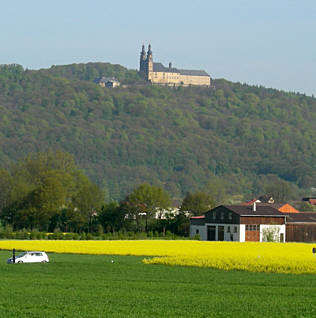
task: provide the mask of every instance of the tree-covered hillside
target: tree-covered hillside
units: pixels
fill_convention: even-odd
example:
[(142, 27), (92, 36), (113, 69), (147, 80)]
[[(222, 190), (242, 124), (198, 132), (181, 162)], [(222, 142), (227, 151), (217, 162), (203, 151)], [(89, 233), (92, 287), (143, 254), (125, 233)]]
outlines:
[[(213, 88), (191, 87), (172, 88), (144, 85), (137, 73), (117, 65), (97, 63), (89, 63), (54, 67), (40, 71), (25, 70), (19, 65), (0, 65), (0, 150), (1, 166), (5, 167), (13, 160), (17, 160), (30, 152), (46, 151), (50, 148), (63, 150), (75, 155), (76, 163), (99, 185), (108, 187), (111, 198), (118, 199), (130, 192), (132, 188), (144, 182), (162, 186), (176, 198), (182, 198), (185, 193), (200, 190), (216, 175), (222, 177), (228, 182), (230, 193), (251, 195), (258, 194), (273, 175), (296, 184), (301, 188), (307, 189), (316, 184), (316, 99), (304, 95), (233, 83), (223, 80), (213, 80)], [(114, 89), (102, 88), (92, 82), (94, 77), (103, 76), (115, 76), (128, 86)]]

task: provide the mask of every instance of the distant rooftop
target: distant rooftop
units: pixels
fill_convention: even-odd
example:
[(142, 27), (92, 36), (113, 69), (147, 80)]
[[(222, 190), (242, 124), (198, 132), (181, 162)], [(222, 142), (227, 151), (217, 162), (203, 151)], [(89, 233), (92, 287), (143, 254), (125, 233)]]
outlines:
[(113, 77), (105, 77), (103, 76), (98, 78), (94, 81), (97, 83), (101, 83), (114, 82), (119, 82), (118, 79), (117, 79)]
[(198, 76), (208, 76), (210, 75), (206, 72), (202, 70), (185, 70), (174, 68), (165, 67), (162, 63), (156, 62), (154, 63), (153, 64), (153, 71), (156, 72), (163, 72), (176, 73), (180, 73), (181, 75)]

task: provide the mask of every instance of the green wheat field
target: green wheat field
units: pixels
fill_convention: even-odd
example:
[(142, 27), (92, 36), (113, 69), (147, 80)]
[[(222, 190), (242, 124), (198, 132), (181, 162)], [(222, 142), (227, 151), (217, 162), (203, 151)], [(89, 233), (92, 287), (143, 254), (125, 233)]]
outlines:
[(6, 259), (11, 256), (11, 252), (0, 251), (0, 317), (150, 317), (304, 317), (308, 318), (316, 317), (316, 275), (301, 275), (254, 273), (234, 271), (226, 271), (203, 268), (156, 265), (146, 265), (142, 263), (142, 257), (120, 256), (49, 254), (51, 262), (47, 264), (24, 264), (6, 265)]

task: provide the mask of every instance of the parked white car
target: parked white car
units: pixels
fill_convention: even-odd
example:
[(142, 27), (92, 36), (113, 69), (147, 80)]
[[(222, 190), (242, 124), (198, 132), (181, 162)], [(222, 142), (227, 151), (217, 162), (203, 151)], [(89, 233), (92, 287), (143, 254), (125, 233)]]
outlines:
[[(41, 251), (27, 251), (25, 252), (24, 252), (15, 257), (15, 263), (35, 263), (40, 262), (44, 263), (49, 262), (49, 259), (46, 253)], [(7, 260), (7, 262), (8, 264), (13, 263), (13, 257), (12, 257)]]

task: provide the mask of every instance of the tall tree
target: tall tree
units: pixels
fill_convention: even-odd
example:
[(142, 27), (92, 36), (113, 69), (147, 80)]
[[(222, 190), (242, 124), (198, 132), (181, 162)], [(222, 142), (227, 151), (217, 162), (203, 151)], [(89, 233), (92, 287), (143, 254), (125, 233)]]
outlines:
[(91, 229), (91, 222), (96, 211), (103, 203), (102, 191), (80, 172), (76, 166), (73, 158), (70, 154), (59, 151), (54, 152), (50, 150), (46, 153), (42, 153), (30, 154), (25, 158), (16, 164), (13, 164), (9, 170), (0, 172), (0, 189), (4, 190), (7, 183), (6, 191), (2, 191), (0, 198), (1, 209), (0, 216), (4, 222), (10, 224), (15, 228), (31, 228), (36, 227), (42, 230), (53, 230), (56, 225), (62, 223), (65, 228), (70, 227), (74, 229), (83, 228)]
[(215, 203), (213, 198), (208, 194), (203, 192), (198, 192), (194, 193), (187, 193), (181, 205), (180, 210), (180, 211), (185, 212), (190, 212), (190, 214), (195, 215), (202, 215), (206, 212), (215, 207)]
[(74, 196), (72, 202), (72, 206), (78, 215), (79, 213), (83, 225), (87, 225), (88, 232), (91, 232), (92, 226), (98, 215), (98, 211), (104, 203), (104, 196), (102, 192), (98, 186), (92, 183), (86, 177), (86, 181), (80, 185), (78, 192)]
[(98, 219), (101, 224), (106, 232), (112, 232), (121, 230), (124, 226), (125, 220), (125, 212), (123, 208), (116, 202), (112, 202), (102, 206), (98, 216)]
[(210, 178), (210, 179), (207, 186), (206, 187), (205, 191), (212, 199), (215, 206), (219, 205), (224, 203), (227, 195), (226, 192), (227, 183), (222, 178), (215, 176), (214, 176)]
[(134, 189), (132, 193), (128, 196), (124, 202), (125, 209), (134, 217), (139, 225), (139, 219), (142, 212), (145, 216), (146, 222), (145, 230), (147, 231), (148, 219), (154, 216), (154, 213), (159, 212), (159, 210), (170, 208), (171, 203), (171, 199), (169, 195), (163, 188), (149, 185), (148, 183), (144, 183)]
[(281, 180), (275, 180), (265, 186), (265, 191), (267, 195), (272, 196), (276, 204), (277, 203), (285, 203), (285, 202), (294, 198), (294, 194), (292, 186), (288, 182)]

